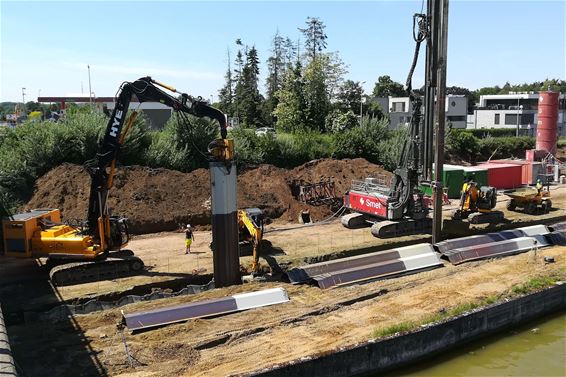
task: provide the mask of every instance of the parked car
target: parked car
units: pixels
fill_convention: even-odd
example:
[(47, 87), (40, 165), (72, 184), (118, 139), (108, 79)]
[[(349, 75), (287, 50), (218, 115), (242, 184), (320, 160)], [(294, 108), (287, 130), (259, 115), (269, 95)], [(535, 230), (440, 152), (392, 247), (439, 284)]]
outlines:
[(275, 129), (270, 127), (263, 127), (259, 128), (255, 131), (256, 135), (266, 135), (268, 134), (275, 135), (276, 133)]

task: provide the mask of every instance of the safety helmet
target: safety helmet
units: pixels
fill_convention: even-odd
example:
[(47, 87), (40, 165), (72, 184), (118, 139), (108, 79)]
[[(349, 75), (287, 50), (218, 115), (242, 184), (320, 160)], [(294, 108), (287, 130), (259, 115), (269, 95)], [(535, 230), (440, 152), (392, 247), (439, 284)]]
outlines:
[(188, 224), (187, 223), (186, 228), (191, 228), (191, 226), (192, 225)]

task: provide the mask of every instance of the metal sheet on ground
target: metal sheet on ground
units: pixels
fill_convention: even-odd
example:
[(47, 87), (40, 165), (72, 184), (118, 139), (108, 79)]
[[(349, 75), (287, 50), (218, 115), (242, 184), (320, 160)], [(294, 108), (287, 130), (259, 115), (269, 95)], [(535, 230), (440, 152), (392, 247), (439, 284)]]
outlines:
[(550, 233), (546, 235), (549, 240), (553, 245), (562, 246), (566, 246), (566, 227), (564, 230), (556, 231)]
[(281, 303), (288, 302), (289, 300), (286, 290), (279, 288), (274, 288), (261, 291), (240, 294), (218, 299), (214, 299), (171, 307), (167, 307), (149, 311), (145, 311), (126, 314), (122, 312), (123, 317), (123, 321), (130, 330), (136, 330), (145, 329), (185, 321), (189, 319), (207, 317)]
[(341, 285), (353, 283), (370, 279), (382, 278), (442, 266), (441, 262), (430, 244), (421, 244), (390, 250), (328, 262), (319, 263), (296, 268), (287, 272), (292, 283), (302, 283), (314, 280), (322, 289)]
[(549, 227), (554, 231), (566, 231), (566, 222), (560, 222), (555, 224), (554, 224)]
[(448, 257), (458, 251), (459, 249), (469, 247), (496, 242), (513, 239), (520, 237), (542, 235), (550, 233), (548, 229), (545, 225), (535, 225), (533, 226), (523, 227), (515, 229), (481, 235), (460, 238), (443, 241), (435, 244), (440, 253)]
[(513, 239), (461, 248), (454, 250), (448, 256), (450, 262), (456, 265), (464, 262), (479, 259), (499, 257), (518, 253), (530, 250), (534, 248), (548, 246), (549, 244), (543, 236), (536, 236), (534, 237), (522, 237)]

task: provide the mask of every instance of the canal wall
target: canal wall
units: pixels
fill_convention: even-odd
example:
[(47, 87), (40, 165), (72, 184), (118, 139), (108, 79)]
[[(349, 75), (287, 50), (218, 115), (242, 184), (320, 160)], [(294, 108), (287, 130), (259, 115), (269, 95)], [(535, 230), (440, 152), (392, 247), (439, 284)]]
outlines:
[(404, 335), (377, 341), (370, 341), (308, 359), (303, 359), (276, 366), (269, 370), (258, 371), (253, 375), (274, 377), (285, 376), (303, 377), (320, 376), (337, 377), (357, 375), (388, 371), (431, 356), (475, 340), (551, 313), (566, 309), (566, 284), (560, 284), (542, 291), (490, 306)]
[(4, 321), (2, 312), (0, 307), (0, 376), (5, 377), (17, 377), (16, 368), (12, 355), (6, 327)]

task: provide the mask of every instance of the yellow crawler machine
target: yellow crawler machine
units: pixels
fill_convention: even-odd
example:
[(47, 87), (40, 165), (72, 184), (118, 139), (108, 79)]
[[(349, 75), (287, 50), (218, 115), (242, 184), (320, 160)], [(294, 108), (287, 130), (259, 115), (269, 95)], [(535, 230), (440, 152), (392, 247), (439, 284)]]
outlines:
[(483, 186), (478, 189), (475, 183), (469, 182), (461, 194), (460, 208), (455, 211), (451, 217), (455, 220), (469, 219), (468, 220), (471, 224), (492, 223), (497, 223), (504, 220), (504, 214), (500, 211), (494, 210), (497, 200), (497, 190), (493, 187)]
[[(95, 280), (114, 278), (141, 271), (144, 265), (142, 260), (134, 256), (131, 251), (122, 250), (128, 243), (129, 237), (126, 219), (118, 216), (111, 216), (107, 203), (108, 193), (113, 186), (113, 180), (119, 153), (127, 135), (137, 115), (134, 110), (126, 122), (130, 103), (134, 97), (140, 102), (159, 102), (172, 108), (189, 124), (186, 114), (217, 120), (220, 125), (221, 139), (213, 140), (209, 146), (209, 154), (217, 159), (227, 158), (233, 156), (233, 140), (227, 140), (226, 117), (221, 111), (210, 106), (201, 97), (195, 98), (154, 80), (150, 77), (144, 77), (132, 82), (123, 82), (115, 101), (115, 107), (111, 115), (95, 158), (85, 163), (85, 167), (91, 178), (89, 202), (87, 217), (84, 226), (73, 226), (61, 223), (61, 215), (59, 211), (42, 209), (10, 216), (4, 219), (2, 226), (5, 252), (7, 256), (24, 257), (48, 257), (48, 264), (59, 264), (50, 270), (50, 276), (53, 282), (58, 285), (72, 284)], [(166, 89), (179, 95), (177, 98), (158, 87)]]
[(255, 274), (259, 273), (260, 268), (259, 261), (259, 251), (262, 239), (263, 239), (264, 221), (264, 216), (262, 211), (257, 208), (247, 208), (249, 209), (238, 210), (238, 218), (239, 240), (241, 242), (249, 242), (252, 247), (252, 254), (253, 258), (252, 267), (252, 273)]
[(7, 257), (28, 258), (46, 258), (50, 268), (50, 280), (57, 285), (64, 285), (127, 275), (137, 273), (143, 269), (144, 265), (143, 261), (132, 253), (121, 249), (126, 246), (129, 240), (126, 219), (117, 217), (108, 218), (111, 236), (104, 245), (97, 244), (93, 238), (81, 229), (61, 222), (61, 215), (59, 209), (37, 209), (32, 211), (13, 215), (2, 221), (3, 241), (3, 248)]

